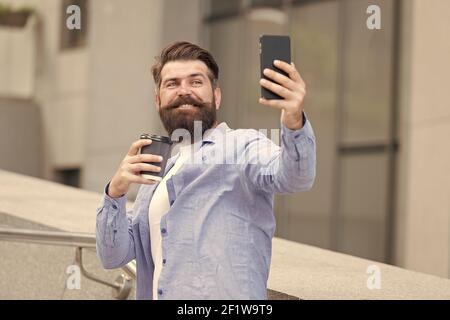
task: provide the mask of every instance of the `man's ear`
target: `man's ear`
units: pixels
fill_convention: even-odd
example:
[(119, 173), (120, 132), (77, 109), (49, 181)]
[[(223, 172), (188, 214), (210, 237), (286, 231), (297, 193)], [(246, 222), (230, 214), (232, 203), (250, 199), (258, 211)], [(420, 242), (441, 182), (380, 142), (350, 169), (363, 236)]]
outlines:
[(217, 86), (214, 90), (215, 102), (216, 106), (215, 106), (217, 111), (220, 107), (221, 101), (221, 92), (220, 87)]

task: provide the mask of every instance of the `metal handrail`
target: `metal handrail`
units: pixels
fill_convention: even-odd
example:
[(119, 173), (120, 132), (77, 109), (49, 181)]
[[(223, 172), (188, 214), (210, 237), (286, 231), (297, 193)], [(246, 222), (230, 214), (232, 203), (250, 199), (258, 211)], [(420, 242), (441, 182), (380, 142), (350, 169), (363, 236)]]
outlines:
[(132, 288), (132, 280), (136, 279), (136, 267), (135, 260), (122, 267), (122, 275), (118, 277), (114, 283), (111, 283), (94, 276), (86, 271), (82, 262), (82, 248), (96, 249), (96, 239), (93, 234), (83, 233), (76, 233), (60, 231), (48, 231), (0, 227), (0, 241), (22, 242), (46, 245), (55, 245), (75, 247), (75, 261), (78, 265), (82, 274), (87, 278), (102, 284), (113, 288), (113, 296), (118, 299), (126, 299)]
[(75, 247), (92, 248), (96, 248), (96, 239), (94, 235), (85, 233), (74, 233), (59, 231), (48, 231), (24, 229), (0, 227), (0, 240), (16, 242), (24, 242), (40, 244), (58, 245)]

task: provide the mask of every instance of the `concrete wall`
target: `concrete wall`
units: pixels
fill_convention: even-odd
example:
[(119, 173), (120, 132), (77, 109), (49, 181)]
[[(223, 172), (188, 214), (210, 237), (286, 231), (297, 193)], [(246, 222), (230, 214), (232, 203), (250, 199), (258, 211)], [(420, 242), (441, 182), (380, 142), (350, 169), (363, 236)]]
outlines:
[(162, 130), (158, 125), (159, 118), (154, 110), (152, 97), (153, 89), (150, 70), (152, 59), (159, 49), (162, 29), (162, 1), (149, 1), (141, 0), (133, 2), (131, 7), (129, 3), (118, 0), (111, 1), (91, 1), (91, 10), (96, 19), (91, 20), (89, 39), (89, 59), (90, 63), (89, 76), (89, 105), (87, 121), (87, 154), (82, 182), (84, 188), (100, 192), (108, 181), (114, 174), (132, 142), (138, 139), (140, 133)]
[(39, 106), (27, 99), (8, 99), (0, 97), (0, 168), (6, 170), (37, 177), (41, 177), (41, 170), (43, 153), (42, 150), (42, 127)]
[[(135, 0), (132, 5), (120, 0), (91, 1), (91, 11), (95, 18), (91, 20), (89, 39), (89, 105), (87, 119), (86, 161), (82, 182), (84, 188), (98, 192), (102, 191), (106, 183), (114, 174), (130, 146), (143, 132), (165, 134), (154, 104), (154, 85), (150, 70), (155, 57), (166, 43), (182, 39), (198, 42), (198, 31), (196, 26), (190, 25), (191, 21), (199, 21), (198, 1), (157, 1)], [(137, 186), (133, 187), (129, 194), (131, 199), (136, 195)]]
[(448, 17), (450, 10), (450, 2), (441, 0), (419, 1), (421, 0), (405, 1), (406, 12), (411, 15), (407, 18), (403, 32), (405, 37), (403, 52), (404, 61), (401, 109), (401, 155), (400, 188), (399, 201), (403, 202), (400, 206), (398, 225), (399, 233), (403, 238), (397, 246), (399, 264), (410, 269), (450, 278), (450, 151), (449, 147), (450, 127), (450, 109), (448, 97), (450, 66), (448, 58), (450, 54), (450, 43), (448, 39), (450, 24)]
[[(33, 92), (29, 95), (39, 104), (43, 127), (43, 160), (42, 175), (48, 179), (54, 179), (54, 170), (58, 168), (66, 168), (81, 167), (84, 162), (86, 149), (85, 144), (87, 96), (88, 83), (87, 74), (88, 61), (86, 48), (65, 50), (61, 51), (60, 46), (61, 22), (61, 0), (6, 0), (2, 2), (18, 7), (25, 5), (35, 8), (38, 18), (36, 33), (29, 32), (28, 41), (32, 43), (36, 42), (37, 46), (35, 52), (28, 45), (20, 47), (24, 55), (32, 54), (35, 59), (33, 85)], [(10, 85), (13, 85), (12, 92), (23, 91), (23, 86), (29, 86), (28, 81), (21, 81), (20, 85), (10, 81)], [(15, 71), (24, 69), (13, 65)]]
[[(164, 45), (175, 40), (184, 40), (199, 42), (201, 23), (200, 0), (186, 2), (177, 0), (163, 1), (134, 1), (131, 6), (128, 2), (103, 0), (90, 1), (88, 11), (89, 16), (87, 47), (60, 50), (62, 11), (60, 0), (4, 0), (15, 7), (26, 5), (36, 8), (38, 23), (34, 30), (30, 27), (19, 34), (8, 30), (0, 34), (0, 62), (9, 67), (10, 72), (2, 72), (0, 79), (0, 96), (10, 96), (14, 93), (25, 92), (39, 104), (42, 121), (42, 176), (48, 179), (55, 179), (55, 169), (82, 168), (82, 187), (98, 191), (102, 189), (106, 181), (113, 175), (130, 144), (143, 132), (164, 133), (153, 103), (153, 82), (150, 71), (153, 59)], [(17, 50), (34, 59), (35, 64), (24, 71), (23, 55), (16, 55)], [(37, 45), (36, 50), (23, 45), (34, 41)], [(29, 70), (36, 70), (35, 74), (30, 74)], [(14, 157), (10, 156), (7, 161), (13, 161)], [(34, 84), (31, 92), (30, 81)]]
[(28, 20), (26, 25), (22, 28), (13, 28), (0, 25), (0, 96), (7, 97), (26, 98), (30, 98), (34, 95), (35, 79), (36, 57), (36, 30), (37, 20), (35, 16), (31, 16)]

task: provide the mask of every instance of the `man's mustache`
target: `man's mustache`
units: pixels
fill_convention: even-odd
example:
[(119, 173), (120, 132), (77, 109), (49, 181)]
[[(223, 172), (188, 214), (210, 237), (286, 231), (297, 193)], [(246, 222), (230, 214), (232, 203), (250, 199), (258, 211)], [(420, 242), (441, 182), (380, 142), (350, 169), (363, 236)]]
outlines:
[(177, 108), (182, 105), (191, 105), (198, 108), (207, 107), (209, 104), (197, 100), (191, 97), (179, 97), (171, 103), (167, 105), (166, 105), (164, 109), (172, 109)]

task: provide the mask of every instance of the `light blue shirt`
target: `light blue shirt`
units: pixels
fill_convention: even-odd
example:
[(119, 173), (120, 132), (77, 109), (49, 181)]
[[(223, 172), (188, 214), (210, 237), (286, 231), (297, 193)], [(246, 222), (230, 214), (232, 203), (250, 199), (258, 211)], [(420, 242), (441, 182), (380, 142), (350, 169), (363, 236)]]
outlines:
[[(158, 283), (158, 299), (267, 299), (267, 283), (271, 261), (272, 241), (276, 224), (273, 212), (274, 193), (284, 194), (306, 191), (312, 187), (315, 177), (316, 155), (315, 137), (310, 123), (307, 119), (302, 129), (291, 130), (282, 125), (280, 146), (276, 145), (263, 134), (253, 129), (231, 129), (223, 121), (201, 142), (199, 161), (185, 164), (166, 182), (170, 205), (169, 211), (162, 217), (161, 226), (163, 266)], [(126, 212), (126, 196), (112, 198), (107, 195), (107, 185), (101, 206), (97, 210), (96, 227), (97, 253), (105, 269), (120, 268), (135, 258), (137, 267), (136, 299), (152, 299), (152, 292), (154, 265), (151, 252), (149, 226), (149, 204), (156, 185), (141, 185), (131, 212)], [(177, 155), (168, 160), (165, 173), (174, 165)]]

